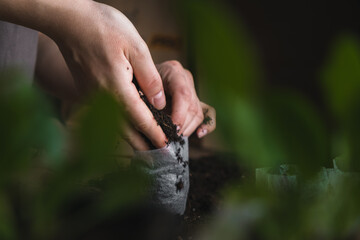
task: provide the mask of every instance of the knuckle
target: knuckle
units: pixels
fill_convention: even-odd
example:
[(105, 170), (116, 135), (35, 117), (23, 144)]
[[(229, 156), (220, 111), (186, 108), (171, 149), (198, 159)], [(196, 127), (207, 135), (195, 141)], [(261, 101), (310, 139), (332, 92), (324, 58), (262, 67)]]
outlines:
[(193, 76), (191, 72), (189, 70), (185, 69), (185, 73), (188, 78), (192, 81), (193, 81)]
[(197, 115), (196, 113), (196, 117), (199, 123), (202, 123), (204, 120), (204, 115), (201, 111), (198, 111)]
[(173, 122), (177, 125), (181, 127), (184, 125), (186, 116), (184, 115), (186, 114), (182, 114), (178, 113), (176, 114), (175, 114), (173, 118)]
[(143, 133), (148, 132), (150, 128), (150, 125), (146, 122), (139, 122), (135, 127), (137, 130)]
[(182, 87), (178, 90), (180, 95), (184, 98), (185, 101), (190, 101), (191, 97), (192, 93), (191, 95), (191, 91), (188, 87), (184, 86)]
[(180, 62), (176, 60), (169, 60), (171, 61), (167, 61), (166, 63), (173, 68), (179, 69), (181, 68), (182, 70), (182, 66)]
[(134, 55), (138, 57), (145, 56), (146, 52), (148, 51), (148, 47), (144, 40), (136, 42), (133, 46)]
[[(196, 116), (199, 114), (198, 108), (196, 104), (191, 104), (189, 107), (189, 112)], [(202, 114), (201, 110), (200, 113)]]
[(161, 81), (156, 73), (152, 74), (148, 79), (148, 80), (144, 82), (144, 86), (145, 85), (143, 90), (146, 91), (150, 91), (156, 93), (160, 90), (161, 86)]

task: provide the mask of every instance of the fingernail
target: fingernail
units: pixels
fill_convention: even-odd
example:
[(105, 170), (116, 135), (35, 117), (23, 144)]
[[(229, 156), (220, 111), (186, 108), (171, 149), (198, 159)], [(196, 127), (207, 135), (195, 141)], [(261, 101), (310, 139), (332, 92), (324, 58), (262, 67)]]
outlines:
[(163, 91), (161, 91), (153, 97), (152, 102), (154, 107), (160, 110), (164, 108), (166, 104), (165, 95), (164, 97)]
[(178, 124), (176, 128), (177, 132), (181, 131), (180, 130), (180, 126)]
[(198, 137), (200, 138), (204, 137), (207, 133), (208, 132), (207, 129), (203, 129), (198, 133)]

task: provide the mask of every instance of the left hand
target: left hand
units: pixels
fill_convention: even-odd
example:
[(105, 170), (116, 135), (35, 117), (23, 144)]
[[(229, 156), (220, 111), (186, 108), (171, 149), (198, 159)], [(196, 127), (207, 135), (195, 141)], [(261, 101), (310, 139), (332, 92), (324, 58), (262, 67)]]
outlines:
[[(166, 96), (171, 99), (167, 102), (171, 104), (171, 117), (174, 123), (179, 126), (179, 134), (183, 134), (185, 136), (189, 136), (196, 131), (198, 137), (201, 138), (213, 131), (216, 127), (216, 113), (214, 108), (200, 101), (196, 93), (192, 74), (177, 61), (167, 61), (157, 65), (158, 70), (162, 79)], [(148, 150), (149, 148), (142, 136), (136, 130), (133, 126), (127, 125), (124, 130), (124, 137), (135, 150)], [(204, 113), (209, 121), (204, 122)]]
[(215, 129), (215, 111), (212, 107), (201, 102), (196, 94), (193, 77), (190, 71), (186, 69), (177, 61), (167, 61), (157, 65), (157, 68), (163, 81), (164, 88), (167, 96), (171, 98), (172, 105), (171, 106), (171, 117), (174, 123), (179, 126), (180, 129), (179, 134), (183, 134), (185, 136), (189, 136), (203, 123), (204, 117), (205, 110), (209, 116), (212, 118), (214, 123), (201, 126), (205, 131), (197, 131), (198, 137), (202, 137)]

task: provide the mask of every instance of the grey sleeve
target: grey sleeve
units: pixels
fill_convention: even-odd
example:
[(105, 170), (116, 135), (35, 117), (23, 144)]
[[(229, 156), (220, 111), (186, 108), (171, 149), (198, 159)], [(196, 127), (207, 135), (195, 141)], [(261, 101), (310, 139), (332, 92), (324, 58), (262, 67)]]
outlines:
[(38, 38), (38, 32), (21, 26), (6, 22), (0, 21), (0, 71), (5, 69), (14, 67), (22, 70), (31, 78), (33, 78), (34, 71), (36, 59)]

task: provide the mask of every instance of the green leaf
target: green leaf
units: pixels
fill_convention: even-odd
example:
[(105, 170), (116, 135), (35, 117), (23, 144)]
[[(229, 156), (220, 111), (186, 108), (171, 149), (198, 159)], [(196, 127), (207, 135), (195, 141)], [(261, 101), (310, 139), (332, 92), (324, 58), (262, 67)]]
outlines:
[(323, 87), (331, 108), (338, 117), (348, 117), (347, 113), (357, 106), (353, 105), (360, 100), (359, 94), (360, 90), (360, 46), (359, 39), (351, 35), (341, 35), (335, 41), (331, 49), (328, 61), (325, 66), (322, 72)]
[(51, 117), (53, 114), (45, 98), (31, 85), (31, 81), (25, 77), (20, 73), (16, 71), (10, 71), (1, 74), (0, 85), (0, 110), (1, 114), (0, 123), (0, 144), (3, 148), (0, 152), (0, 160), (1, 166), (7, 166), (0, 169), (1, 177), (5, 177), (13, 173), (26, 168), (31, 165), (33, 156), (34, 148), (41, 149), (45, 151), (49, 159), (55, 160), (59, 161), (62, 157), (63, 141), (63, 135)]
[(185, 5), (187, 16), (191, 47), (200, 73), (203, 74), (209, 91), (209, 96), (212, 97), (211, 102), (216, 107), (218, 103), (222, 103), (222, 98), (228, 96), (250, 96), (256, 92), (261, 76), (261, 72), (258, 66), (254, 48), (244, 28), (240, 25), (238, 20), (231, 15), (228, 10), (219, 5), (212, 4), (214, 2), (202, 1), (187, 1)]
[(330, 103), (330, 107), (340, 124), (340, 130), (343, 131), (343, 143), (338, 142), (338, 146), (343, 146), (342, 148), (343, 152), (341, 154), (345, 156), (344, 161), (347, 161), (347, 167), (349, 171), (360, 171), (360, 152), (359, 148), (360, 140), (360, 129), (359, 125), (360, 117), (360, 113), (359, 109), (360, 105), (360, 42), (355, 36), (349, 35), (341, 35), (334, 43), (330, 55), (329, 60), (322, 73), (322, 76), (324, 88), (327, 99)]
[(315, 174), (323, 166), (327, 165), (329, 150), (329, 143), (327, 131), (324, 122), (312, 104), (299, 95), (288, 90), (284, 91), (273, 92), (267, 96), (267, 102), (265, 103), (266, 119), (272, 141), (278, 142), (284, 157), (281, 162), (297, 165), (304, 174)]
[(0, 238), (3, 239), (7, 239), (11, 240), (12, 239), (16, 239), (16, 234), (14, 222), (14, 216), (11, 207), (11, 205), (7, 196), (2, 193), (0, 193)]
[(79, 120), (78, 126), (79, 126), (76, 132), (76, 143), (78, 148), (77, 151), (76, 161), (79, 165), (76, 170), (78, 174), (82, 172), (86, 175), (99, 174), (105, 173), (112, 170), (115, 164), (112, 158), (115, 149), (116, 143), (120, 133), (121, 120), (120, 113), (120, 107), (116, 100), (109, 94), (104, 92), (98, 92), (92, 99), (89, 106)]

